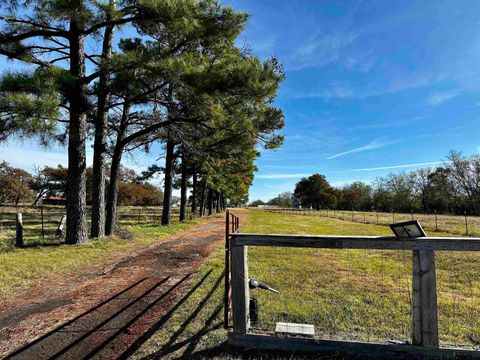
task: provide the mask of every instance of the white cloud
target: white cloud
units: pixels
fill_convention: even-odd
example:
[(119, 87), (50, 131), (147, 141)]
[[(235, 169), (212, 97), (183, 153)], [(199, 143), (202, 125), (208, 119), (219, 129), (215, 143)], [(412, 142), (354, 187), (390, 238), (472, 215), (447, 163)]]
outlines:
[(393, 141), (388, 141), (381, 139), (376, 139), (374, 140), (368, 144), (349, 150), (344, 152), (338, 153), (327, 158), (327, 160), (328, 160), (348, 155), (352, 154), (366, 151), (383, 147), (394, 143)]
[(429, 162), (417, 163), (409, 164), (397, 165), (378, 167), (367, 168), (363, 168), (347, 170), (348, 171), (370, 171), (385, 170), (402, 168), (417, 167), (421, 167), (439, 165), (444, 164), (449, 162), (447, 161), (438, 161), (436, 162)]
[(43, 167), (44, 166), (50, 166), (54, 167), (58, 165), (62, 165), (66, 166), (68, 164), (68, 160), (66, 150), (62, 149), (50, 150), (52, 149), (29, 149), (17, 147), (6, 147), (4, 148), (0, 148), (0, 158), (16, 167), (19, 167), (29, 171), (33, 170), (37, 166)]
[(448, 91), (442, 92), (437, 92), (432, 94), (428, 97), (427, 102), (432, 106), (437, 106), (441, 104), (446, 101), (450, 100), (459, 95), (461, 91), (457, 89), (455, 90)]

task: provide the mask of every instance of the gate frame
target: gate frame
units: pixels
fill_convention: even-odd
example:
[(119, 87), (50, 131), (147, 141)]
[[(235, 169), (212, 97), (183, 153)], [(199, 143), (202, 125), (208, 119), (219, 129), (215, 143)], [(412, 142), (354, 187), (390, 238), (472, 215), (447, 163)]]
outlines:
[[(435, 259), (434, 250), (451, 251), (480, 251), (480, 238), (452, 238), (438, 237), (400, 238), (393, 236), (327, 236), (251, 234), (235, 233), (230, 235), (229, 245), (231, 272), (232, 309), (233, 329), (228, 335), (228, 341), (230, 345), (246, 348), (296, 351), (338, 352), (350, 355), (366, 355), (379, 357), (406, 358), (417, 356), (424, 358), (457, 358), (480, 359), (480, 351), (454, 348), (440, 348), (438, 341), (438, 313), (436, 293)], [(403, 344), (387, 344), (363, 342), (281, 337), (274, 335), (255, 334), (250, 332), (248, 270), (248, 246), (260, 246), (337, 249), (403, 250), (412, 250), (414, 254), (412, 274), (412, 312), (412, 335), (413, 345)]]

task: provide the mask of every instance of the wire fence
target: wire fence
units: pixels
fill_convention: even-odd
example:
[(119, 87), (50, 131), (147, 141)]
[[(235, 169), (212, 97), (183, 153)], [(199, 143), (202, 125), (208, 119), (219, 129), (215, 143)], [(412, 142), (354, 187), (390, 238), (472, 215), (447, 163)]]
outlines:
[[(56, 243), (60, 241), (57, 232), (63, 216), (67, 215), (64, 208), (60, 206), (0, 206), (0, 250), (11, 248), (15, 244), (16, 217), (18, 213), (22, 213), (23, 223), (23, 231), (24, 245), (29, 246)], [(137, 225), (146, 226), (153, 226), (161, 224), (162, 212), (162, 207), (119, 207), (117, 214), (117, 224), (121, 226), (133, 226)], [(172, 221), (179, 217), (179, 208), (173, 208), (170, 213)], [(191, 219), (194, 215), (189, 211), (187, 211), (187, 219)], [(91, 214), (90, 208), (87, 212), (87, 219), (89, 219)]]
[[(251, 290), (250, 295), (258, 299), (259, 307), (259, 321), (252, 325), (254, 332), (273, 333), (277, 322), (298, 323), (315, 325), (315, 336), (326, 339), (377, 342), (410, 343), (412, 338), (412, 252), (403, 250), (343, 250), (266, 247), (250, 247), (248, 254), (249, 275), (279, 290), (279, 294), (261, 290)], [(480, 349), (480, 282), (477, 275), (480, 264), (480, 253), (444, 252), (440, 251), (436, 253), (437, 261), (438, 320), (440, 345), (445, 346)]]
[(263, 211), (296, 215), (313, 216), (324, 217), (353, 222), (377, 225), (388, 225), (392, 223), (413, 220), (418, 220), (426, 231), (440, 232), (455, 235), (480, 236), (480, 216), (472, 216), (465, 213), (464, 216), (432, 213), (432, 214), (414, 213), (416, 212), (407, 213), (368, 211), (340, 210), (324, 209), (317, 210), (313, 209), (281, 208), (275, 208), (273, 209), (260, 209)]

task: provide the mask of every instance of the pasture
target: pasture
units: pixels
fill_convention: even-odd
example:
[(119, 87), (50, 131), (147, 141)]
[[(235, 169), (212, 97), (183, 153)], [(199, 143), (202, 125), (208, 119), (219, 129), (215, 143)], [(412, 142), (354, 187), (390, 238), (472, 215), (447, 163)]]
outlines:
[[(277, 321), (314, 324), (318, 335), (324, 338), (369, 341), (411, 341), (411, 293), (412, 251), (405, 251), (300, 249), (282, 248), (249, 248), (249, 268), (250, 274), (280, 290), (278, 295), (256, 290), (255, 295), (262, 304), (258, 328), (271, 331)], [(480, 253), (436, 252), (439, 310), (439, 333), (441, 345), (446, 346), (478, 347), (480, 343), (480, 282), (477, 275), (480, 267)], [(245, 231), (256, 233), (356, 235), (391, 235), (389, 227), (367, 224), (358, 224), (341, 220), (318, 217), (302, 217), (283, 214), (272, 214), (260, 212), (251, 212), (253, 220), (247, 223)], [(436, 233), (438, 237), (447, 233)]]
[[(251, 327), (260, 332), (273, 332), (276, 321), (282, 321), (315, 324), (316, 335), (326, 338), (386, 342), (409, 342), (411, 329), (411, 254), (407, 251), (328, 250), (250, 247), (249, 252), (249, 275), (268, 283), (281, 292), (277, 294), (253, 289), (250, 294), (256, 297), (260, 304), (259, 322)], [(196, 350), (200, 358), (220, 358), (237, 359), (243, 357), (221, 345), (226, 341), (226, 332), (221, 328), (223, 311), (221, 307), (223, 288), (220, 283), (223, 270), (223, 249), (218, 249), (197, 275), (197, 280), (202, 285), (195, 288), (173, 315), (140, 349), (136, 356), (142, 358), (152, 354), (175, 357), (183, 347), (194, 339)], [(450, 345), (478, 349), (480, 345), (480, 282), (477, 275), (480, 267), (480, 254), (468, 253), (456, 254), (437, 252), (437, 270), (439, 305), (439, 333), (442, 347)], [(260, 233), (358, 235), (390, 235), (390, 229), (386, 226), (358, 223), (315, 216), (295, 216), (256, 210), (235, 210), (235, 214), (243, 214), (239, 232)], [(262, 354), (262, 358), (277, 358), (278, 354)], [(450, 235), (438, 232), (438, 236)], [(295, 358), (288, 354), (285, 358)]]
[[(63, 215), (65, 215), (65, 208), (62, 206), (36, 206), (21, 205), (17, 206), (0, 206), (0, 251), (5, 251), (13, 248), (15, 241), (16, 213), (22, 213), (24, 229), (24, 242), (27, 247), (49, 245), (60, 243), (56, 236), (58, 227)], [(149, 226), (160, 225), (162, 213), (162, 208), (158, 206), (144, 207), (124, 206), (118, 208), (117, 219), (117, 224), (122, 228), (127, 228), (133, 226)], [(171, 210), (172, 223), (178, 222), (179, 211), (178, 207)], [(91, 208), (87, 208), (87, 219), (90, 219)], [(191, 219), (193, 217), (188, 212), (187, 217)]]
[(323, 217), (366, 224), (379, 225), (387, 225), (396, 222), (408, 221), (414, 219), (420, 221), (423, 228), (433, 236), (439, 233), (446, 233), (457, 236), (480, 236), (480, 217), (471, 215), (456, 215), (436, 213), (417, 213), (413, 212), (409, 213), (369, 211), (335, 210), (327, 209), (316, 210), (310, 209), (288, 209), (281, 208), (265, 210), (271, 212), (307, 216)]

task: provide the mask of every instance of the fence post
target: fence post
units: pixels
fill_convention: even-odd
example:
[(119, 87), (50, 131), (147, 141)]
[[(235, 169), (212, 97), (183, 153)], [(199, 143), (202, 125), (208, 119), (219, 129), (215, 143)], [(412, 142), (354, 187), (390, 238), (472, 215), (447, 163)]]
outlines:
[(366, 212), (364, 211), (363, 213), (364, 221), (365, 225), (367, 223), (366, 218)]
[(414, 218), (414, 213), (412, 209), (411, 211), (411, 219), (413, 222)]
[(395, 213), (393, 209), (392, 212), (392, 222), (395, 223)]
[(140, 222), (140, 209), (138, 210), (137, 221), (137, 226)]
[(352, 222), (354, 222), (354, 211), (352, 206), (351, 214), (352, 218)]
[(379, 220), (378, 209), (376, 212), (376, 224), (378, 225), (379, 224)]
[(23, 231), (23, 218), (22, 213), (17, 213), (16, 216), (16, 241), (15, 246), (20, 248), (24, 246)]
[(438, 226), (437, 215), (437, 210), (435, 210), (435, 232), (439, 231), (438, 230)]
[(467, 213), (465, 209), (464, 213), (465, 227), (465, 235), (467, 235), (468, 237), (469, 233), (468, 230), (468, 226)]
[(64, 229), (66, 222), (66, 215), (63, 215), (58, 226), (56, 233), (56, 237), (60, 237), (59, 238), (64, 236)]
[(224, 328), (228, 330), (229, 324), (230, 296), (229, 298), (230, 292), (230, 239), (230, 211), (228, 208), (226, 211), (225, 238), (225, 271), (224, 292), (225, 290), (224, 297)]
[(436, 284), (435, 255), (433, 250), (413, 250), (413, 257), (412, 297), (412, 344), (430, 347), (439, 347), (438, 332), (438, 309)]
[(231, 274), (232, 299), (233, 321), (233, 333), (244, 334), (248, 333), (250, 325), (249, 312), (249, 304), (250, 300), (249, 291), (249, 283), (247, 252), (247, 247), (241, 245), (239, 246), (233, 241), (231, 248)]

